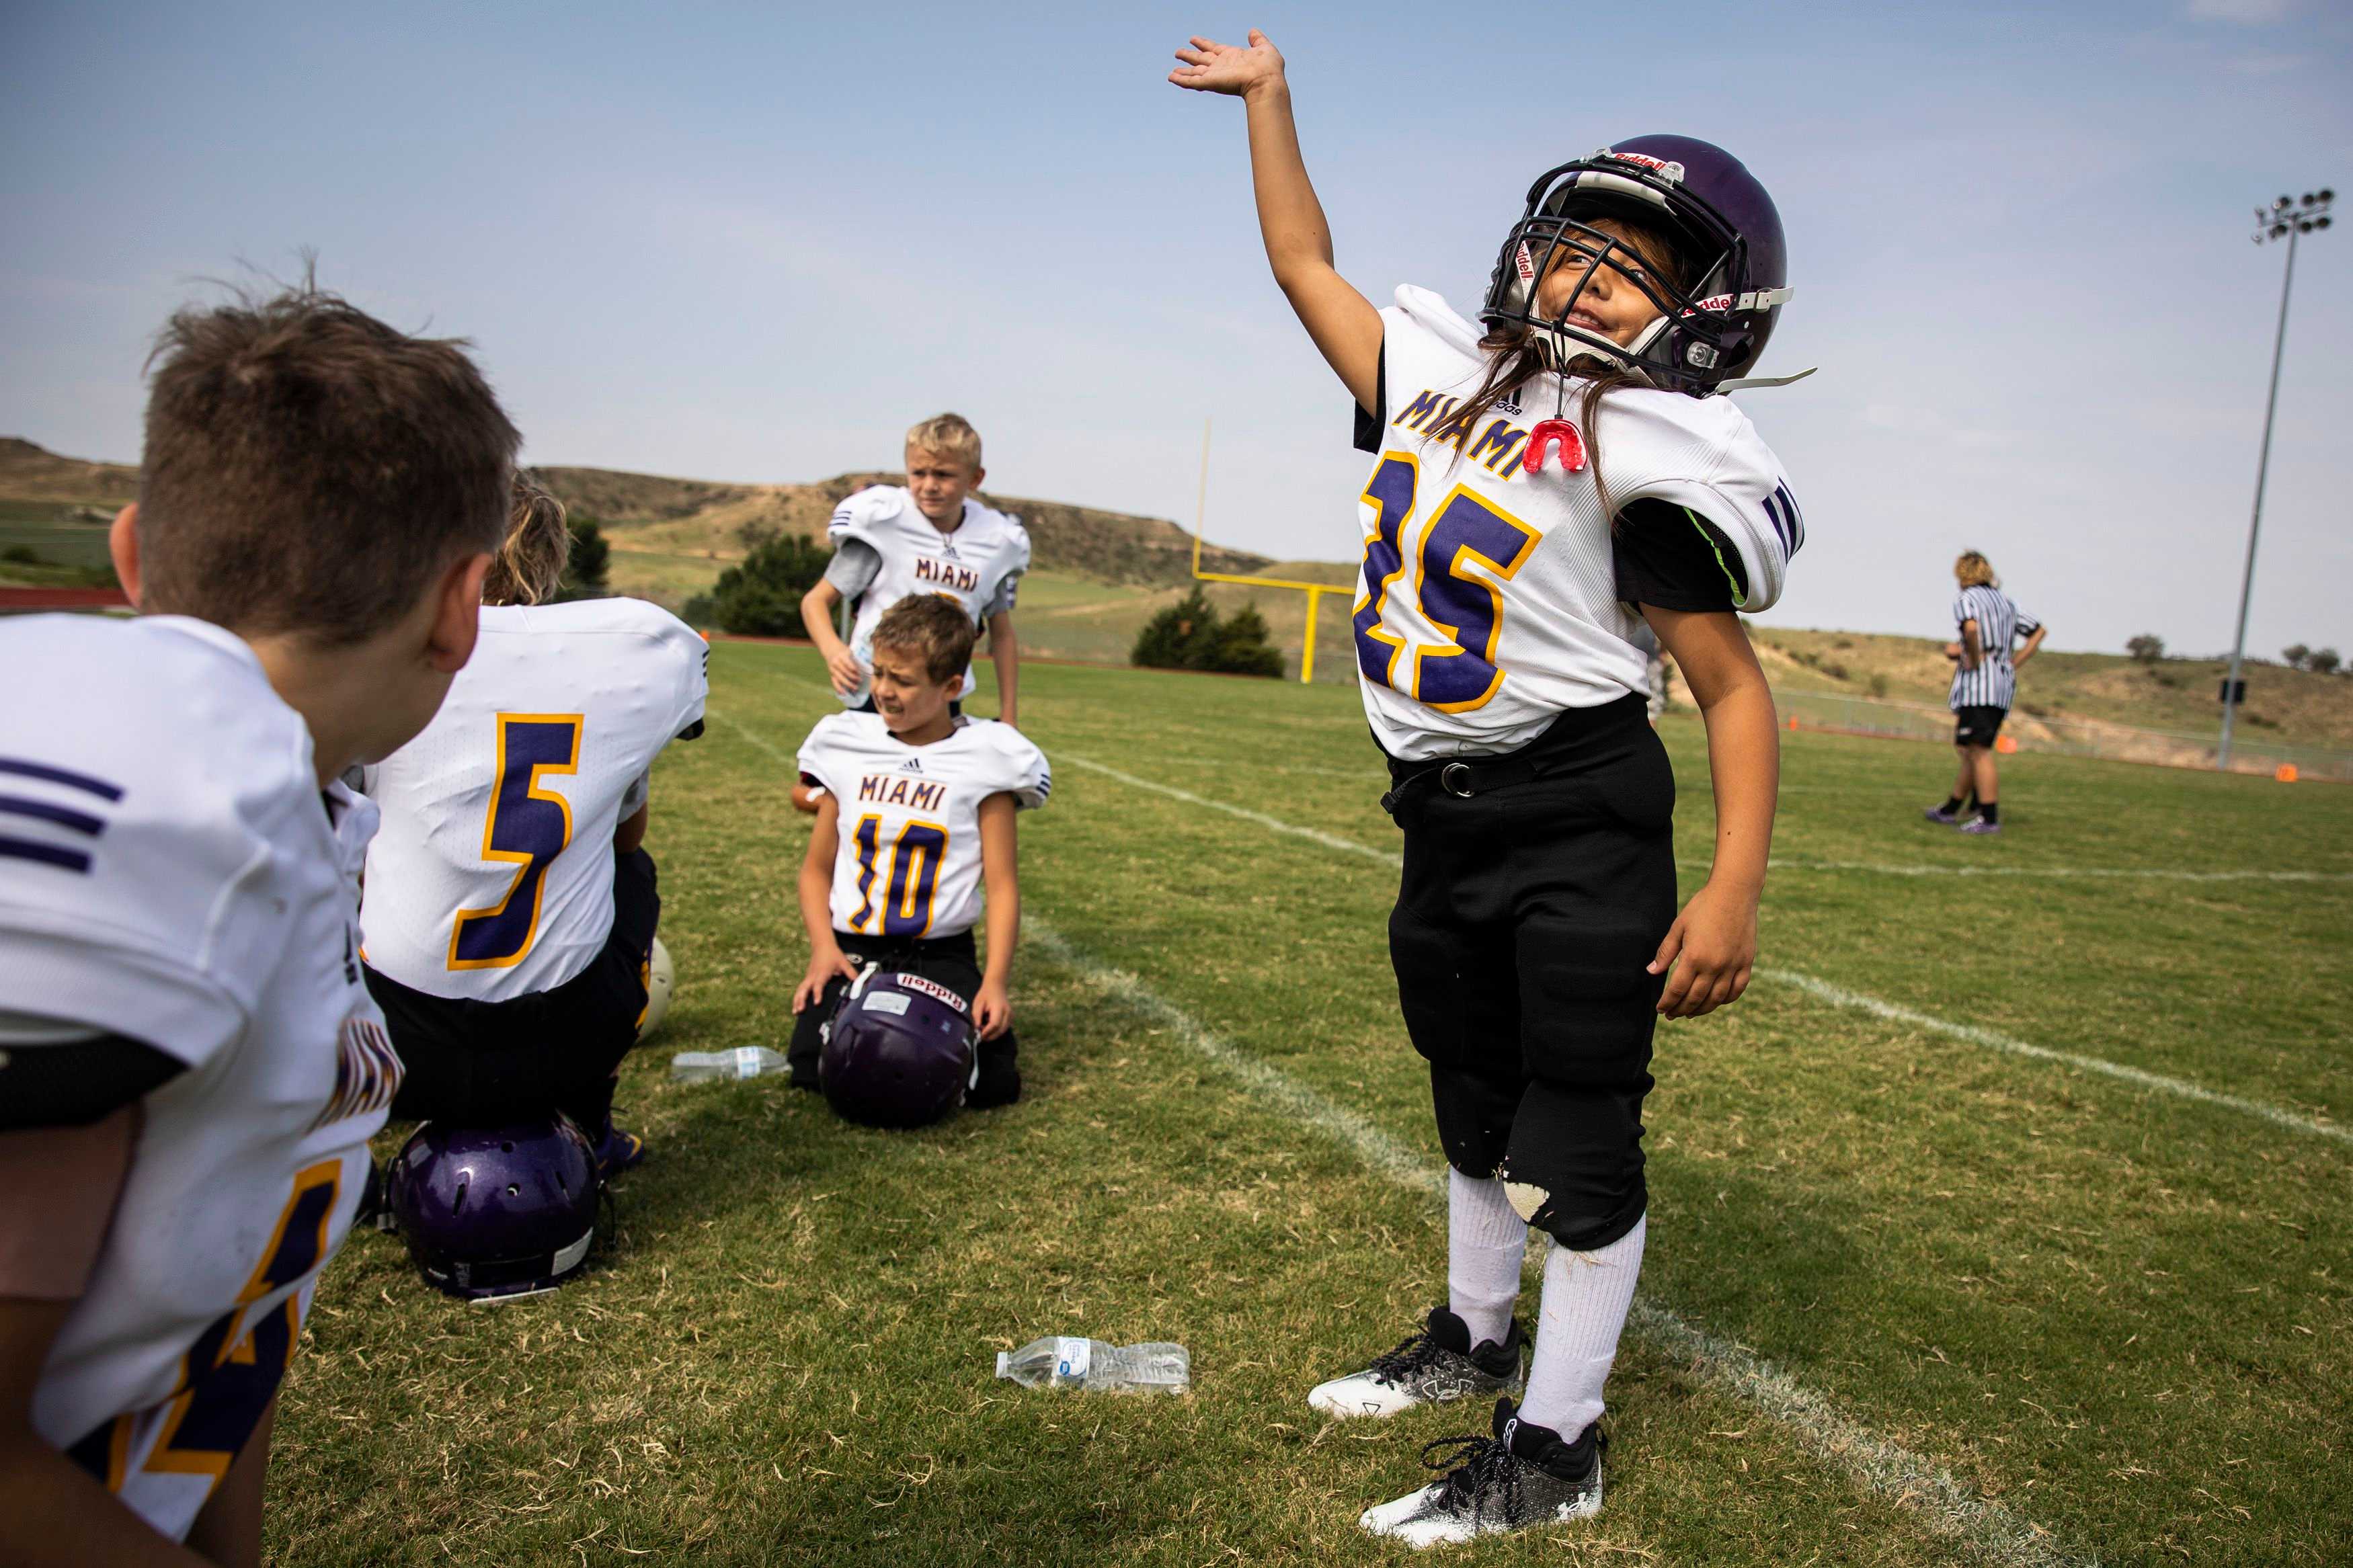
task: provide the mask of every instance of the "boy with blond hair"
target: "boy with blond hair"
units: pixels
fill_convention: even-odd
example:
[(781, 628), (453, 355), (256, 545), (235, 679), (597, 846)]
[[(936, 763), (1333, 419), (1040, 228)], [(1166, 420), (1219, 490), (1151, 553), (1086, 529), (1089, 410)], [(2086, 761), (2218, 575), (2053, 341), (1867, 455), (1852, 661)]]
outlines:
[(158, 342), (137, 500), (112, 526), (112, 560), (140, 618), (25, 617), (0, 629), (0, 1561), (11, 1563), (240, 1564), (259, 1562), (264, 1476), (279, 1387), (322, 1270), (347, 1234), (401, 1069), (357, 963), (357, 872), (376, 814), (339, 781), (345, 769), (396, 750), (427, 723), (473, 650), (484, 576), (503, 537), (516, 433), (459, 343), (409, 337), (310, 288), (174, 316)]
[[(977, 1108), (1010, 1103), (1020, 1092), (1008, 981), (1018, 927), (1015, 813), (1042, 805), (1050, 793), (1050, 766), (1037, 747), (1008, 724), (956, 716), (950, 708), (970, 658), (976, 631), (960, 606), (940, 596), (911, 595), (878, 618), (871, 641), (874, 710), (829, 715), (811, 731), (797, 758), (801, 775), (822, 786), (798, 889), (811, 957), (793, 999), (797, 1020), (788, 1053), (796, 1086), (818, 1089), (823, 1029), (853, 981), (868, 968), (918, 974), (954, 994), (977, 1036), (976, 1074), (964, 1103)], [(984, 972), (971, 933), (985, 909), (988, 941)]]
[[(984, 505), (972, 495), (985, 476), (980, 436), (968, 420), (945, 412), (910, 428), (905, 442), (906, 485), (870, 487), (847, 498), (834, 512), (828, 533), (836, 554), (825, 575), (801, 602), (802, 617), (812, 640), (825, 658), (832, 684), (846, 707), (861, 712), (874, 710), (870, 679), (873, 632), (884, 612), (911, 594), (934, 594), (954, 600), (977, 628), (986, 627), (997, 671), (1001, 722), (1018, 725), (1018, 656), (1013, 617), (1018, 578), (1029, 568), (1030, 542), (1018, 519)], [(833, 628), (833, 608), (846, 598), (856, 606), (849, 638), (844, 641)], [(951, 711), (977, 688), (968, 667), (960, 672)], [(812, 810), (807, 784), (794, 793), (797, 805)]]

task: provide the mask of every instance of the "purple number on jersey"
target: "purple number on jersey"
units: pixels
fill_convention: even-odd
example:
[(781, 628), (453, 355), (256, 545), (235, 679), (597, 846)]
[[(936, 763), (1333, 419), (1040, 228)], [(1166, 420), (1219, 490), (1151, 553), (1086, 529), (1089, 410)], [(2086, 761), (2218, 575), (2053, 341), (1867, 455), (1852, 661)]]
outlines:
[(580, 714), (499, 714), (497, 718), (498, 772), (483, 835), (482, 857), (486, 861), (513, 863), (519, 869), (497, 905), (458, 911), (447, 966), (453, 970), (508, 967), (522, 960), (535, 936), (546, 867), (569, 843), (573, 827), (569, 803), (562, 795), (540, 788), (543, 777), (576, 773), (584, 720)]
[[(1392, 453), (1379, 465), (1363, 497), (1378, 511), (1375, 532), (1364, 544), (1365, 602), (1352, 619), (1363, 677), (1448, 712), (1476, 709), (1493, 699), (1503, 679), (1493, 660), (1502, 625), (1503, 596), (1495, 584), (1462, 570), (1474, 563), (1500, 582), (1517, 574), (1540, 537), (1535, 530), (1487, 503), (1463, 484), (1450, 492), (1409, 557), (1402, 542), (1414, 503), (1419, 470), (1410, 457)], [(1393, 589), (1409, 571), (1420, 616), (1446, 640), (1415, 647), (1401, 685), (1396, 665), (1410, 642), (1384, 625)]]
[(340, 1192), (341, 1161), (322, 1162), (299, 1173), (269, 1247), (236, 1304), (200, 1335), (184, 1356), (178, 1388), (161, 1407), (117, 1415), (67, 1448), (68, 1457), (113, 1491), (121, 1492), (129, 1478), (132, 1445), (142, 1425), (159, 1419), (163, 1425), (140, 1468), (150, 1473), (201, 1476), (216, 1486), (245, 1447), (281, 1382), (301, 1326), (301, 1291), (292, 1294), (238, 1334), (248, 1307), (314, 1272), (325, 1260), (329, 1228)]

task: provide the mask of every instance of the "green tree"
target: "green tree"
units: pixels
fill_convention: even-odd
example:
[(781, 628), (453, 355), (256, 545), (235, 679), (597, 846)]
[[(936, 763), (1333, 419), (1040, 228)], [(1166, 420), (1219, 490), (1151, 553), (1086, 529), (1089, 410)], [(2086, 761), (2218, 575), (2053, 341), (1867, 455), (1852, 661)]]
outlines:
[(1201, 670), (1279, 678), (1284, 668), (1281, 654), (1268, 644), (1268, 627), (1253, 602), (1229, 617), (1222, 616), (1198, 584), (1186, 597), (1155, 616), (1140, 632), (1131, 654), (1131, 662), (1139, 667)]
[(832, 554), (807, 537), (795, 535), (767, 540), (750, 552), (742, 563), (723, 571), (708, 594), (694, 596), (684, 607), (684, 618), (695, 625), (714, 625), (725, 632), (745, 636), (804, 637), (807, 635), (799, 611), (800, 601), (823, 575)]
[(2129, 657), (2138, 662), (2153, 665), (2164, 656), (2164, 643), (2162, 638), (2153, 634), (2142, 634), (2126, 639), (2126, 649)]
[(566, 519), (571, 536), (571, 548), (556, 597), (558, 603), (609, 595), (608, 572), (610, 549), (600, 527), (600, 520), (583, 514), (573, 514)]

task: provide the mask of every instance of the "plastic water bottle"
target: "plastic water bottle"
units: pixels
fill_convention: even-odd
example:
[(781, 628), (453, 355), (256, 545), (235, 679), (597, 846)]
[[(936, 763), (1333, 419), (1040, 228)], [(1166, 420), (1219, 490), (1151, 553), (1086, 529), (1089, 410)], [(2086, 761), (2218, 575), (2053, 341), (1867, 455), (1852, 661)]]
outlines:
[(787, 1068), (787, 1058), (782, 1054), (765, 1046), (713, 1052), (682, 1052), (672, 1057), (670, 1075), (673, 1081), (706, 1081), (715, 1079), (741, 1079), (784, 1072)]
[(1053, 1337), (1039, 1339), (1014, 1352), (998, 1352), (996, 1376), (1030, 1387), (1065, 1387), (1101, 1391), (1185, 1393), (1189, 1387), (1189, 1354), (1183, 1345), (1171, 1342), (1145, 1342), (1122, 1347), (1084, 1338)]

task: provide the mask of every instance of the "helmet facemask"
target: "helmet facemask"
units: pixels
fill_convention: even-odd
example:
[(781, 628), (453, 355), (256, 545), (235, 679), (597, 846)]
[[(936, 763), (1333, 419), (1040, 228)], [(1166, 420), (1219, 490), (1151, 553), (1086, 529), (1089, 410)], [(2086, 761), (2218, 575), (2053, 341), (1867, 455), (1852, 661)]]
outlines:
[[(1749, 269), (1744, 237), (1694, 192), (1682, 186), (1680, 169), (1651, 170), (1606, 153), (1552, 170), (1532, 186), (1526, 213), (1505, 239), (1481, 316), (1490, 331), (1518, 329), (1552, 370), (1568, 374), (1578, 363), (1632, 374), (1657, 387), (1704, 395), (1752, 363), (1763, 346), (1760, 324), (1769, 330), (1769, 310), (1787, 297), (1787, 290), (1737, 292)], [(1626, 345), (1568, 321), (1603, 266), (1610, 268), (1613, 286), (1637, 289), (1659, 314)], [(1599, 225), (1650, 233), (1672, 249), (1685, 282), (1664, 277), (1636, 244)], [(1577, 280), (1553, 311), (1538, 307), (1543, 282), (1557, 268), (1574, 271)]]

